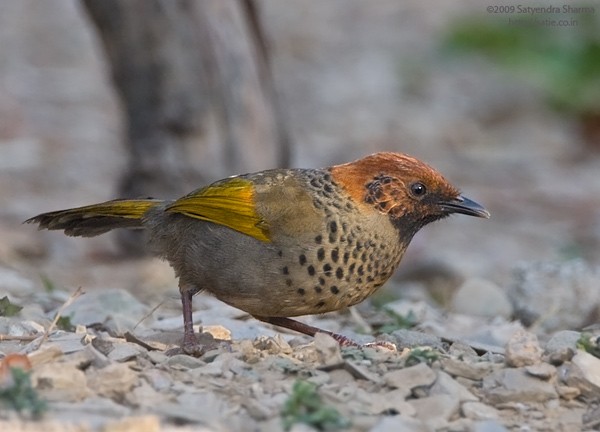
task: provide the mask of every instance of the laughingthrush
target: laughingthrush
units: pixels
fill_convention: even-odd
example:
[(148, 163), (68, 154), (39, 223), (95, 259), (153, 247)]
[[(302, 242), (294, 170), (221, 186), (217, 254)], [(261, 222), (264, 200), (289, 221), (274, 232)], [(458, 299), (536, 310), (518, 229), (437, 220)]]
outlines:
[(199, 351), (192, 325), (192, 296), (205, 289), (224, 302), (248, 313), (258, 319), (310, 335), (320, 331), (330, 334), (343, 344), (349, 339), (293, 320), (289, 317), (333, 311), (357, 304), (375, 292), (393, 274), (414, 234), (425, 225), (454, 213), (488, 218), (489, 214), (482, 206), (464, 197), (439, 173), (421, 161), (403, 154), (381, 152), (353, 162), (321, 169), (276, 169), (231, 177), (202, 188), (172, 202), (151, 199), (115, 200), (93, 205), (41, 214), (26, 221), (38, 223), (40, 228), (60, 230), (71, 236), (95, 236), (116, 228), (146, 229), (150, 251), (170, 263), (179, 279), (184, 321), (184, 352)]

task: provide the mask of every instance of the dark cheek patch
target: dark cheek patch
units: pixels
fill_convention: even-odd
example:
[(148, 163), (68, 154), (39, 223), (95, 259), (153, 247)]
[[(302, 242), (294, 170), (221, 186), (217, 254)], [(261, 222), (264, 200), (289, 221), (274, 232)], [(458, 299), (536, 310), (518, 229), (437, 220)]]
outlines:
[(398, 206), (404, 196), (400, 189), (405, 186), (399, 180), (395, 178), (382, 173), (374, 177), (370, 182), (365, 185), (365, 202), (372, 205), (378, 210), (384, 213), (387, 213), (394, 217), (399, 217), (407, 211), (406, 206), (411, 203), (405, 202)]

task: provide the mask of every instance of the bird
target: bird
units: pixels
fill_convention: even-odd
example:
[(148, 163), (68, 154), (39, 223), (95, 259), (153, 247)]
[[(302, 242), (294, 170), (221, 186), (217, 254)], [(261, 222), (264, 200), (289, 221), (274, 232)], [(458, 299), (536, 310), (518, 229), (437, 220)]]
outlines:
[(335, 311), (358, 304), (374, 293), (393, 275), (414, 235), (425, 225), (453, 214), (489, 218), (490, 214), (483, 206), (465, 197), (437, 171), (422, 161), (402, 153), (378, 152), (351, 162), (318, 169), (273, 169), (229, 177), (200, 188), (176, 200), (140, 199), (118, 199), (91, 205), (40, 214), (23, 222), (38, 224), (38, 229), (61, 230), (68, 236), (93, 237), (117, 228), (146, 230), (147, 248), (151, 253), (169, 262), (177, 276), (182, 306), (184, 334), (181, 351), (198, 356), (206, 349), (198, 340), (193, 329), (192, 302), (194, 294), (204, 291), (264, 322), (312, 336), (319, 332), (329, 334), (342, 345), (355, 345), (352, 340), (344, 336), (308, 325), (292, 318)]

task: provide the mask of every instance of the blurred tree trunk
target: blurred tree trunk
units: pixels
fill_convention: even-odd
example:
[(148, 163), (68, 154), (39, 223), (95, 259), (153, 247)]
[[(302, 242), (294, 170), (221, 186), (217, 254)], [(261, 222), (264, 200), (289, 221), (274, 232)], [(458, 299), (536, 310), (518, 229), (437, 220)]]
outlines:
[[(129, 166), (119, 188), (120, 197), (153, 196), (159, 198), (173, 198), (201, 185), (203, 179), (289, 164), (289, 138), (278, 109), (263, 36), (253, 0), (83, 0), (87, 10), (98, 30), (110, 63), (115, 86), (122, 99), (127, 119), (127, 144), (130, 154)], [(139, 251), (140, 241), (124, 242), (130, 252)]]

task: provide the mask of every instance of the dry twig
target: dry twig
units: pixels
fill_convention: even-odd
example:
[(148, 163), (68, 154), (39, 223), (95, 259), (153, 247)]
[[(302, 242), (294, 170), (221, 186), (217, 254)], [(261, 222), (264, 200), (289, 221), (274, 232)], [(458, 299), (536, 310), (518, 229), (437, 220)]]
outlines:
[(40, 342), (36, 348), (36, 350), (40, 348), (44, 342), (48, 339), (49, 335), (54, 329), (58, 321), (62, 315), (63, 311), (79, 297), (85, 293), (81, 286), (73, 293), (69, 297), (59, 309), (56, 314), (54, 319), (48, 328), (45, 332), (40, 341)]
[(33, 335), (24, 335), (16, 336), (14, 335), (0, 334), (0, 341), (16, 341), (29, 342), (34, 340), (39, 337), (39, 334)]
[(163, 300), (146, 314), (137, 322), (133, 328), (133, 331), (145, 320), (151, 316), (152, 316), (153, 313), (164, 304), (166, 300)]

